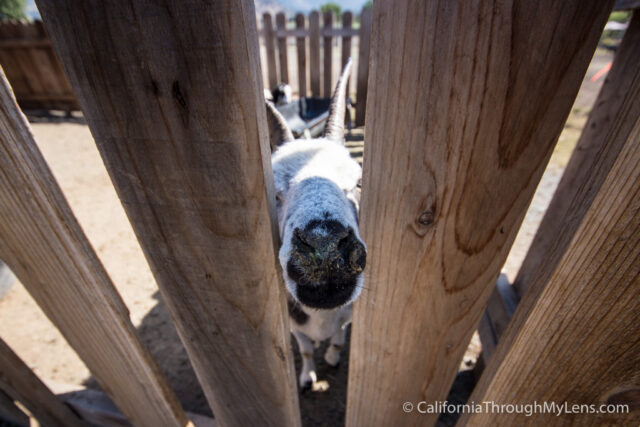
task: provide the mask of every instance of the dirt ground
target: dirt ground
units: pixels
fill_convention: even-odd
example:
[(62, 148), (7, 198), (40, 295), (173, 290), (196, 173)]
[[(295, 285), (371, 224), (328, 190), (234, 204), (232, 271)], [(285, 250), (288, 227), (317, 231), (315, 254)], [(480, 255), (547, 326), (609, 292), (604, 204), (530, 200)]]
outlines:
[[(144, 341), (158, 361), (186, 410), (203, 414), (211, 414), (182, 346), (174, 329), (143, 255), (110, 181), (87, 126), (81, 117), (69, 118), (31, 114), (29, 118), (37, 142), (88, 237), (130, 310), (132, 320)], [(0, 335), (39, 376), (59, 383), (82, 384), (94, 388), (99, 387), (83, 363), (33, 301), (20, 283), (16, 283), (0, 300)], [(513, 279), (558, 182), (603, 79), (595, 83), (588, 82), (590, 77), (612, 59), (612, 54), (599, 50), (595, 56), (554, 155), (540, 184), (505, 266), (508, 277)], [(329, 368), (322, 359), (322, 351), (315, 352), (319, 379), (327, 379), (331, 387), (326, 392), (306, 393), (300, 397), (304, 424), (308, 426), (342, 425), (345, 409), (348, 362), (348, 348), (338, 369)], [(470, 371), (480, 350), (479, 339), (475, 336), (463, 361), (456, 385), (456, 398), (464, 400), (473, 386), (474, 379)], [(350, 145), (355, 155), (361, 152), (361, 133), (356, 132)], [(451, 419), (442, 419), (442, 425), (453, 425)], [(296, 353), (296, 364), (299, 371), (299, 360)]]

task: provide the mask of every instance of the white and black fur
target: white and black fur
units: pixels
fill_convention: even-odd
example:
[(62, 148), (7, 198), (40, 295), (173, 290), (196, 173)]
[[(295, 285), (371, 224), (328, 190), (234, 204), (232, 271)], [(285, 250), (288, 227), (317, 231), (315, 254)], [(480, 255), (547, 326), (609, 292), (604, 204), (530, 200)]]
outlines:
[(279, 229), (282, 244), (278, 255), (287, 289), (292, 332), (298, 342), (303, 364), (299, 382), (302, 390), (311, 386), (317, 381), (313, 359), (314, 343), (330, 339), (330, 344), (324, 356), (326, 362), (333, 367), (339, 363), (341, 349), (345, 342), (345, 329), (351, 320), (353, 302), (360, 294), (363, 283), (363, 271), (366, 261), (366, 248), (358, 231), (359, 187), (362, 172), (360, 165), (352, 159), (344, 144), (344, 127), (346, 86), (351, 65), (350, 59), (339, 80), (331, 103), (330, 112), (323, 137), (315, 139), (294, 139), (285, 121), (270, 102), (267, 106), (273, 147), (277, 147), (272, 157)]
[(264, 89), (264, 95), (266, 100), (272, 102), (277, 106), (289, 104), (292, 100), (292, 89), (290, 85), (286, 83), (282, 82), (271, 90)]

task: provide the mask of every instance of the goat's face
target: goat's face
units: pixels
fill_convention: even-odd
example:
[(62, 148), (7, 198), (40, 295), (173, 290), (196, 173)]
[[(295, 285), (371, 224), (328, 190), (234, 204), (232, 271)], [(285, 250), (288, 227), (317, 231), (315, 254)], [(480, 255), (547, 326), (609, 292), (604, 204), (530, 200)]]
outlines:
[(282, 146), (273, 156), (274, 177), (278, 196), (278, 216), (282, 241), (279, 257), (286, 285), (291, 295), (303, 305), (319, 309), (331, 309), (354, 301), (360, 293), (363, 280), (362, 274), (366, 261), (366, 248), (360, 237), (358, 227), (358, 184), (361, 174), (360, 166), (350, 157), (347, 149), (332, 141), (320, 140), (297, 140)]

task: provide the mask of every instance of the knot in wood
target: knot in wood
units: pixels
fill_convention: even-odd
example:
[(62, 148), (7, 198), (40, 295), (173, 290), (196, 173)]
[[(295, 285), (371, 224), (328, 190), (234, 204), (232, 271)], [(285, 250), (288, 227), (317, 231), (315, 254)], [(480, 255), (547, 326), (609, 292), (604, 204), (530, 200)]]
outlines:
[(432, 209), (428, 209), (423, 212), (423, 214), (422, 212), (418, 218), (418, 223), (423, 226), (427, 226), (431, 225), (434, 221), (435, 217), (434, 218), (434, 213)]

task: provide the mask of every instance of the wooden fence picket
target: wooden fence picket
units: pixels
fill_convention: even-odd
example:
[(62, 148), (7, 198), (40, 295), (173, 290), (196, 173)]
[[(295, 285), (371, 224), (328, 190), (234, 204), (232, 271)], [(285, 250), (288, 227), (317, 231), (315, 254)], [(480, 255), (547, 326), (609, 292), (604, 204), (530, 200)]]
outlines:
[(323, 62), (324, 66), (323, 71), (323, 97), (331, 97), (333, 89), (332, 86), (332, 79), (333, 39), (329, 32), (333, 29), (333, 13), (328, 11), (323, 13), (323, 28), (324, 32), (323, 43)]
[[(349, 366), (347, 426), (372, 425), (423, 425), (436, 421), (437, 414), (404, 413), (402, 402), (444, 401), (472, 334), (479, 321), (533, 195), (567, 117), (614, 2), (585, 3), (578, 0), (504, 3), (410, 2), (374, 2), (368, 104), (361, 209), (361, 232), (368, 247), (366, 277), (367, 291), (355, 302)], [(547, 31), (549, 21), (554, 23), (554, 32)], [(509, 23), (489, 17), (508, 17)], [(544, 50), (544, 56), (530, 54)]]
[(7, 81), (0, 73), (0, 172), (0, 258), (4, 260), (48, 317), (82, 359), (100, 384), (131, 421), (141, 425), (162, 425), (185, 426), (187, 419), (177, 400), (150, 354), (143, 344), (130, 320), (128, 311), (76, 220), (59, 187), (36, 145), (25, 118), (19, 110)]
[(284, 13), (281, 12), (276, 15), (276, 21), (277, 29), (282, 30), (284, 34), (277, 36), (278, 43), (279, 69), (280, 71), (279, 82), (289, 83), (288, 62), (287, 43), (286, 28), (286, 18)]
[[(298, 88), (300, 97), (307, 96), (307, 83), (306, 50), (306, 37), (300, 36), (296, 37), (297, 57)], [(296, 28), (300, 30), (305, 30), (305, 15), (298, 13), (295, 18), (296, 22)]]
[[(166, 304), (217, 421), (222, 425), (260, 425), (299, 426), (300, 419), (284, 286), (276, 268), (277, 229), (267, 123), (260, 82), (259, 48), (253, 0), (224, 0), (213, 3), (194, 0), (169, 0), (149, 14), (146, 2), (109, 2), (87, 14), (73, 0), (39, 1), (39, 9), (65, 69), (82, 105), (83, 111), (115, 187), (148, 260)], [(126, 30), (133, 27), (139, 29), (140, 40), (133, 45)], [(144, 63), (148, 72), (139, 72), (139, 63)], [(179, 26), (183, 31), (166, 31)], [(241, 43), (243, 48), (228, 49)]]
[(357, 85), (356, 102), (356, 115), (355, 122), (356, 126), (363, 126), (365, 122), (368, 84), (370, 46), (371, 30), (372, 8), (364, 8), (361, 14), (358, 57)]
[(321, 97), (320, 88), (320, 31), (319, 14), (317, 11), (313, 11), (309, 16), (309, 32), (310, 54), (310, 80), (312, 96), (317, 97)]

